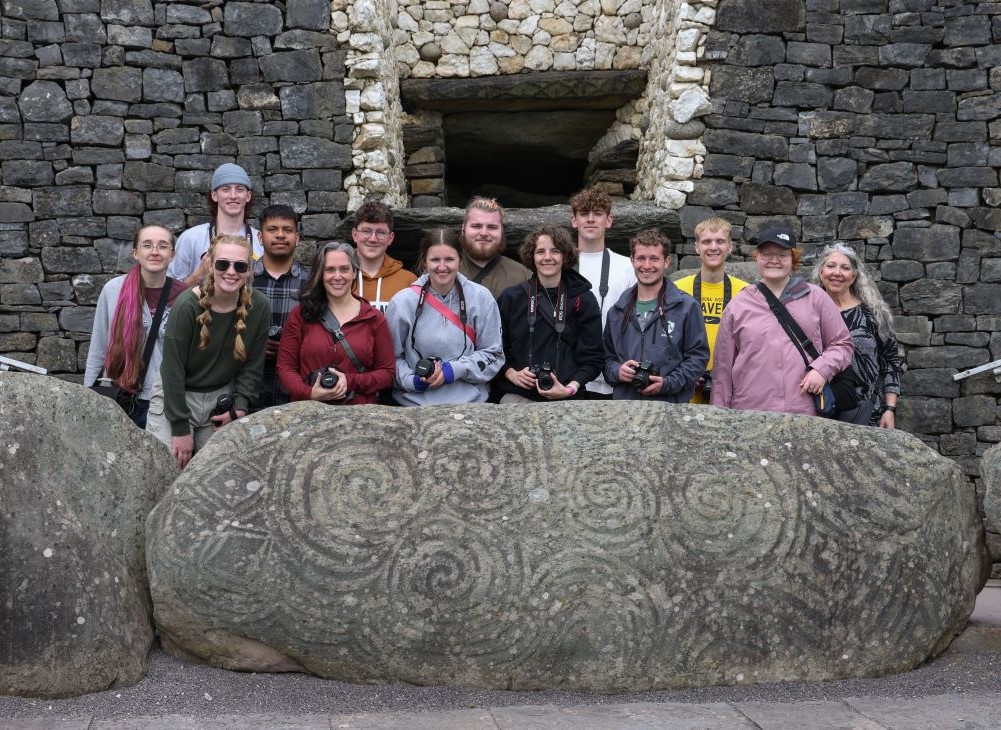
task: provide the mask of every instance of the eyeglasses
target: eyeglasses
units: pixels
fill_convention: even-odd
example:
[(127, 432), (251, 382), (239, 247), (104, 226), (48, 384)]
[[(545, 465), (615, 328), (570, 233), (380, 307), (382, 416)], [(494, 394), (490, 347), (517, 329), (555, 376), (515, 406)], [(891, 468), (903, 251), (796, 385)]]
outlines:
[(765, 260), (786, 260), (791, 258), (791, 252), (786, 250), (784, 251), (780, 251), (764, 252), (760, 251), (757, 253), (757, 257)]
[(154, 250), (161, 253), (169, 252), (172, 248), (170, 244), (160, 243), (162, 244), (154, 244), (150, 242), (144, 242), (138, 245), (138, 249), (139, 249), (145, 252), (149, 252)]
[(391, 232), (387, 230), (379, 230), (364, 228), (365, 229), (360, 228), (355, 229), (359, 236), (364, 239), (368, 239), (373, 237), (379, 240), (384, 240), (390, 236)]
[(245, 261), (231, 261), (224, 259), (217, 259), (214, 263), (215, 270), (219, 272), (226, 272), (231, 267), (239, 274), (245, 274), (249, 269), (249, 264)]

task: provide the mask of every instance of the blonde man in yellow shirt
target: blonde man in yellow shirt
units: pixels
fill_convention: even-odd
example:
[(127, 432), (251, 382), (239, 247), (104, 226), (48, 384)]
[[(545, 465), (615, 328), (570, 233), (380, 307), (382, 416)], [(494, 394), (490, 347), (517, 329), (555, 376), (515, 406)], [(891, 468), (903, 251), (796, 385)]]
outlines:
[(695, 392), (690, 403), (708, 403), (711, 385), (711, 375), (716, 336), (724, 308), (748, 283), (725, 274), (725, 263), (733, 248), (730, 223), (722, 218), (713, 217), (701, 221), (694, 230), (696, 252), (701, 262), (700, 273), (677, 280), (675, 284), (680, 290), (691, 295), (699, 302), (703, 316), (710, 349), (710, 356), (706, 374), (697, 382)]

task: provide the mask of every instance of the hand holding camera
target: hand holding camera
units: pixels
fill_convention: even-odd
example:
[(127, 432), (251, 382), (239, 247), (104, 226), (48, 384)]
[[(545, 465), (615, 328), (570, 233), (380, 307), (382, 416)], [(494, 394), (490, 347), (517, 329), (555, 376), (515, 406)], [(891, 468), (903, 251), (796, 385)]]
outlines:
[(236, 410), (234, 396), (230, 393), (224, 393), (218, 396), (216, 404), (210, 414), (210, 419), (215, 429), (218, 429), (235, 420), (246, 414)]
[(277, 325), (270, 325), (268, 332), (268, 338), (266, 342), (266, 360), (273, 360), (276, 358), (279, 347), (282, 330), (282, 327)]
[(327, 366), (310, 372), (307, 379), (312, 388), (310, 396), (312, 400), (326, 401), (341, 400), (347, 396), (347, 385), (345, 376), (332, 365)]
[(631, 383), (638, 392), (643, 395), (655, 395), (659, 394), (663, 384), (663, 379), (658, 373), (657, 369), (653, 366), (651, 361), (643, 361), (627, 360), (619, 368), (619, 381), (626, 383)]
[(429, 356), (418, 361), (415, 366), (415, 374), (425, 382), (432, 388), (440, 387), (444, 382), (444, 375), (441, 364), (443, 360), (436, 356)]

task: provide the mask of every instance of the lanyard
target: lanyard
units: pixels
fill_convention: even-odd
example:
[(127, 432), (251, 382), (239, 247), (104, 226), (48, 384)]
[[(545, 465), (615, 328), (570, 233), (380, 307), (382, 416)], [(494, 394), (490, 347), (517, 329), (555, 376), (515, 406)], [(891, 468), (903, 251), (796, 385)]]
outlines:
[[(723, 311), (730, 302), (732, 292), (731, 281), (730, 277), (724, 273), (723, 282), (724, 286), (723, 301)], [(701, 272), (696, 274), (693, 285), (693, 298), (700, 303), (700, 310), (702, 305), (701, 292), (701, 287), (702, 281), (701, 276)], [(710, 317), (704, 315), (705, 323), (709, 323)]]
[(467, 322), (466, 302), (461, 284), (457, 278), (454, 284), (459, 296), (459, 312), (458, 316), (446, 305), (433, 295), (428, 300), (427, 295), (430, 285), (430, 280), (420, 287), (414, 285), (410, 287), (419, 294), (414, 321), (410, 331), (411, 347), (423, 360), (423, 355), (416, 346), (415, 336), (416, 326), (423, 312), (425, 301), (447, 320), (464, 332), (463, 348), (460, 357), (465, 351), (467, 338), (472, 343), (474, 350), (476, 346), (476, 332)]

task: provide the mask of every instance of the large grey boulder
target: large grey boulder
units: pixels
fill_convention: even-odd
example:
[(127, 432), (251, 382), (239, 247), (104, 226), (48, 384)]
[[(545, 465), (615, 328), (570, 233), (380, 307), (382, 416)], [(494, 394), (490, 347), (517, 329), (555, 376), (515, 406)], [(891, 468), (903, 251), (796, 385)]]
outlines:
[(47, 697), (66, 697), (135, 683), (144, 676), (153, 635), (145, 560), (145, 519), (158, 497), (177, 475), (170, 453), (157, 440), (134, 426), (114, 402), (78, 385), (43, 376), (0, 372), (0, 638), (0, 693)]
[(300, 669), (340, 680), (612, 692), (688, 686), (879, 675), (912, 668), (941, 652), (965, 624), (985, 576), (984, 538), (973, 491), (957, 466), (906, 433), (848, 426), (816, 418), (648, 403), (591, 403), (413, 408), (332, 407), (306, 402), (265, 411), (224, 429), (199, 453), (149, 517), (147, 550), (156, 621), (166, 648), (235, 670)]

